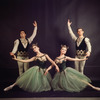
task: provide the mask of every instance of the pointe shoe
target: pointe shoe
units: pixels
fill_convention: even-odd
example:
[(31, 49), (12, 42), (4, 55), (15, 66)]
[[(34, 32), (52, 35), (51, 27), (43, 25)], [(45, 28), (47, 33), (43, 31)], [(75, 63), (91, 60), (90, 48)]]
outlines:
[(3, 90), (6, 91), (7, 91), (13, 88), (13, 85), (11, 85), (7, 87)]
[(98, 87), (94, 87), (95, 90), (100, 91), (100, 88)]

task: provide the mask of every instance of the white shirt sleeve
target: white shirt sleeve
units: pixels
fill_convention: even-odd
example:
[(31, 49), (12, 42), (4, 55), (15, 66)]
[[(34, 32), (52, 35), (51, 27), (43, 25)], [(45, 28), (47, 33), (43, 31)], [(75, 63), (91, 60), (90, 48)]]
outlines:
[(17, 52), (19, 43), (19, 40), (18, 39), (14, 41), (14, 46), (12, 52), (13, 53), (15, 54)]
[(90, 39), (89, 38), (85, 38), (85, 42), (87, 46), (87, 50), (91, 53), (91, 46)]
[(37, 25), (34, 29), (33, 34), (28, 38), (29, 44), (31, 44), (37, 33)]
[(73, 32), (71, 26), (68, 26), (69, 33), (71, 37), (75, 42), (77, 38), (76, 36)]

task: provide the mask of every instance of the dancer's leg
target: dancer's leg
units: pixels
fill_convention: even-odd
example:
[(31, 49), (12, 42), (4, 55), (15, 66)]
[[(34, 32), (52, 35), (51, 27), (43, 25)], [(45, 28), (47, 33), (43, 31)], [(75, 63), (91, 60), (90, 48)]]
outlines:
[(100, 91), (100, 88), (98, 87), (96, 87), (89, 83), (83, 80), (80, 80), (83, 82), (94, 89)]
[[(28, 70), (29, 68), (29, 63), (24, 63), (24, 72)], [(29, 57), (25, 57), (24, 60), (30, 59), (29, 58)]]
[[(79, 70), (79, 61), (77, 61), (73, 62), (75, 63), (75, 68), (78, 72)], [(79, 58), (77, 56), (74, 58)]]
[(5, 88), (4, 91), (7, 91), (12, 89), (16, 84), (16, 83), (13, 84)]

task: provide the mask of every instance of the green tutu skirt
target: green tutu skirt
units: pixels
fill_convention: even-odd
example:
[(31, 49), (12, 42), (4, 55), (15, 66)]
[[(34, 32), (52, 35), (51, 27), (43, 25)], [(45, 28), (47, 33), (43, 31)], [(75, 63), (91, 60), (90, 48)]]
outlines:
[(51, 83), (50, 85), (51, 81), (51, 76), (49, 72), (47, 75), (44, 75), (45, 69), (39, 68), (39, 66), (34, 66), (32, 67), (25, 72), (19, 77), (17, 78), (16, 83), (19, 87), (26, 91), (31, 92), (38, 92), (47, 91), (51, 90)]
[(88, 77), (84, 75), (72, 68), (68, 67), (63, 71), (61, 72), (57, 72), (54, 77), (52, 81), (52, 86), (54, 91), (62, 91), (75, 92), (79, 92), (83, 90), (85, 87), (86, 89), (87, 84), (86, 84), (82, 81), (91, 82), (91, 81)]

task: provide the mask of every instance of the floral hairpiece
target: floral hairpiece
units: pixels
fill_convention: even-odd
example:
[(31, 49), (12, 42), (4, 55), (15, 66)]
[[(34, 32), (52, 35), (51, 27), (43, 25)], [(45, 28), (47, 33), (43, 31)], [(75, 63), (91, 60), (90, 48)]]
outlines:
[(69, 47), (65, 45), (61, 45), (61, 49), (63, 47), (69, 49)]
[(32, 44), (31, 50), (33, 47), (33, 46), (37, 46), (38, 48), (38, 43), (34, 43), (36, 44)]

